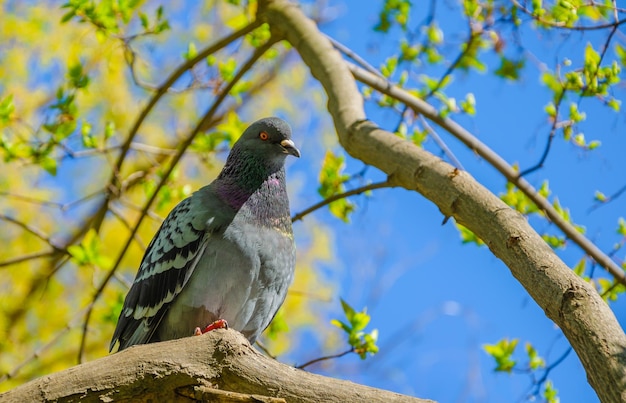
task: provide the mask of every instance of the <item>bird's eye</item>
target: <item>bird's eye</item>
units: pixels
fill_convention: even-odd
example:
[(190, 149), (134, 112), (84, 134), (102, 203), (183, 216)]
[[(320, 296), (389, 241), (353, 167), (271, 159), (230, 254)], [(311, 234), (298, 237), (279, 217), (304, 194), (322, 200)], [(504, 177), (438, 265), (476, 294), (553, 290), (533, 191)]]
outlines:
[(269, 136), (268, 133), (264, 132), (260, 132), (259, 137), (260, 139), (264, 141), (268, 140)]

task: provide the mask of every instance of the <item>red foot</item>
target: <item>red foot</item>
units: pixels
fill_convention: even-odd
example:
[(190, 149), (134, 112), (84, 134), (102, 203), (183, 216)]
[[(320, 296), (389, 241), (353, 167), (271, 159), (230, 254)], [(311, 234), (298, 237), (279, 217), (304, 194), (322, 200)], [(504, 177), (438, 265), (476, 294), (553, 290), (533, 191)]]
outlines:
[(196, 327), (194, 331), (194, 335), (197, 336), (201, 335), (210, 331), (217, 329), (228, 329), (228, 324), (226, 320), (222, 319), (218, 319), (209, 325), (204, 328), (204, 330), (201, 330), (200, 327)]

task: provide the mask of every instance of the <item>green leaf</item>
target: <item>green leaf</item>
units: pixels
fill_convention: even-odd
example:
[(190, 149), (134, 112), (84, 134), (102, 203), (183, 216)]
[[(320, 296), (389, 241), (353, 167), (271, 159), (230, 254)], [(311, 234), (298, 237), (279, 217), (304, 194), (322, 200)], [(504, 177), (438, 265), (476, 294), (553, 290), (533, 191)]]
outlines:
[(218, 70), (223, 80), (227, 82), (232, 80), (235, 74), (237, 66), (237, 63), (235, 59), (231, 57), (226, 62), (218, 61)]
[(461, 111), (471, 116), (474, 116), (476, 112), (476, 104), (475, 97), (473, 93), (467, 93), (466, 96), (465, 100), (460, 101), (459, 106), (460, 104)]
[(147, 15), (140, 11), (139, 16), (142, 28), (144, 28), (144, 30), (147, 30), (149, 27), (149, 20), (147, 16)]
[(51, 175), (56, 177), (58, 164), (57, 160), (49, 156), (44, 156), (39, 162), (39, 163), (43, 169)]
[(112, 121), (107, 121), (105, 125), (105, 126), (104, 134), (105, 140), (111, 137), (115, 134), (116, 126), (115, 128), (115, 123)]
[(379, 14), (379, 20), (373, 29), (380, 32), (388, 32), (391, 27), (396, 23), (404, 30), (406, 31), (411, 7), (411, 0), (385, 0), (383, 7)]
[(400, 54), (399, 61), (414, 61), (421, 52), (421, 45), (410, 45), (406, 40), (402, 40), (400, 44)]
[[(345, 188), (344, 183), (351, 177), (343, 173), (344, 165), (344, 157), (336, 155), (330, 150), (325, 155), (319, 177), (319, 183), (318, 192), (324, 199), (344, 192)], [(329, 203), (329, 210), (334, 216), (346, 222), (349, 220), (349, 214), (353, 212), (355, 208), (354, 204), (343, 198)]]
[(280, 308), (277, 313), (270, 323), (269, 327), (264, 331), (264, 335), (270, 339), (275, 340), (281, 333), (285, 333), (289, 331), (289, 327), (285, 317), (284, 310)]
[(380, 70), (384, 77), (389, 78), (395, 71), (397, 67), (398, 63), (398, 58), (397, 56), (393, 56), (386, 59), (385, 63), (381, 66)]
[(510, 373), (517, 362), (512, 357), (513, 354), (519, 341), (518, 339), (509, 340), (505, 338), (501, 340), (497, 343), (492, 345), (487, 344), (483, 345), (484, 351), (495, 359), (497, 368), (493, 369), (497, 372), (506, 372)]
[(621, 101), (611, 97), (607, 102), (607, 106), (609, 106), (609, 107), (617, 112), (619, 112), (621, 108)]
[(348, 334), (348, 342), (357, 354), (363, 359), (367, 358), (367, 354), (374, 354), (378, 352), (378, 348), (376, 344), (378, 337), (378, 331), (375, 329), (367, 334), (364, 330), (370, 322), (370, 317), (366, 312), (366, 308), (357, 313), (345, 300), (340, 299), (345, 316), (349, 323), (345, 323), (336, 319), (331, 320), (331, 324), (340, 328)]
[(573, 269), (574, 273), (581, 277), (582, 277), (586, 269), (586, 259), (583, 257), (574, 267)]
[(555, 118), (557, 113), (556, 106), (553, 104), (555, 103), (549, 102), (544, 108), (544, 110), (550, 117)]
[(547, 403), (559, 403), (560, 399), (558, 397), (558, 390), (553, 387), (553, 384), (551, 380), (547, 380), (545, 383), (543, 395)]
[(623, 217), (620, 217), (618, 220), (618, 225), (617, 232), (619, 235), (626, 236), (626, 219), (625, 221)]
[(577, 123), (582, 121), (586, 119), (586, 113), (582, 112), (579, 111), (576, 103), (571, 103), (570, 105), (569, 112), (570, 118), (573, 122)]
[(566, 246), (566, 241), (564, 237), (562, 236), (555, 235), (549, 234), (542, 234), (542, 239), (549, 245), (554, 249), (563, 248)]
[(92, 133), (92, 127), (90, 123), (83, 121), (81, 127), (81, 136), (84, 147), (89, 148), (98, 148), (97, 140)]
[(68, 251), (76, 264), (80, 266), (91, 265), (97, 266), (105, 269), (110, 267), (112, 264), (112, 260), (106, 256), (100, 253), (100, 240), (98, 234), (94, 229), (90, 229), (85, 235), (83, 239), (79, 245), (71, 245), (68, 247)]
[(516, 60), (505, 58), (507, 57), (502, 56), (500, 60), (500, 65), (497, 70), (496, 68), (495, 75), (513, 81), (517, 81), (520, 76), (520, 71), (524, 68), (525, 64), (525, 60), (523, 59)]
[(545, 368), (545, 360), (539, 356), (536, 350), (530, 342), (526, 342), (525, 347), (529, 360), (529, 366), (531, 370), (536, 370), (539, 368)]
[(592, 150), (599, 147), (601, 144), (602, 143), (598, 140), (593, 140), (587, 144), (587, 148), (588, 150)]
[(187, 51), (183, 54), (184, 59), (186, 60), (190, 60), (197, 56), (197, 51), (195, 43), (193, 41), (188, 43)]
[(15, 109), (15, 106), (13, 100), (13, 95), (9, 94), (0, 100), (0, 121), (5, 123), (9, 122), (12, 118), (13, 113)]
[(474, 243), (481, 247), (485, 243), (470, 230), (464, 226), (460, 224), (455, 221), (455, 225), (459, 231), (461, 238), (463, 244), (472, 243)]

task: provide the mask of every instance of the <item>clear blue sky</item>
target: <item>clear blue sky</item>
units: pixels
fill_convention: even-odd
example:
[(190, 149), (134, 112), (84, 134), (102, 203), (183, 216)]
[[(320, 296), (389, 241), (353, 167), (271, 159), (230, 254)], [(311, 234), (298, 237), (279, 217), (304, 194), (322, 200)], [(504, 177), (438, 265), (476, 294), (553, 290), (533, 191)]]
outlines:
[[(379, 329), (381, 353), (363, 362), (355, 357), (342, 359), (335, 363), (331, 373), (358, 382), (443, 402), (514, 402), (524, 398), (532, 383), (528, 375), (493, 373), (495, 363), (480, 347), (506, 337), (520, 339), (519, 356), (523, 358), (523, 344), (529, 340), (550, 365), (569, 347), (561, 333), (511, 275), (507, 268), (485, 248), (462, 244), (452, 222), (442, 225), (443, 216), (436, 207), (417, 193), (393, 189), (378, 191), (370, 198), (358, 198), (359, 209), (349, 226), (342, 224), (325, 212), (316, 213), (318, 218), (335, 229), (335, 249), (341, 260), (333, 269), (340, 269), (342, 284), (340, 295), (357, 308), (367, 306), (372, 318), (371, 326)], [(578, 106), (587, 112), (588, 121), (581, 126), (587, 138), (602, 140), (602, 147), (586, 153), (557, 137), (545, 167), (527, 178), (536, 188), (546, 179), (563, 206), (570, 209), (575, 222), (586, 227), (588, 236), (607, 252), (620, 239), (615, 232), (618, 217), (624, 214), (624, 199), (589, 213), (596, 189), (610, 195), (625, 184), (621, 158), (626, 147), (624, 114), (611, 112), (594, 101), (584, 100)], [(477, 114), (474, 119), (462, 118), (457, 120), (511, 163), (527, 168), (540, 159), (549, 129), (543, 109), (550, 99), (549, 93), (540, 84), (540, 64), (527, 62), (521, 82), (513, 84), (494, 78), (492, 62), (489, 72), (458, 75), (447, 94), (461, 99), (470, 91), (477, 99)], [(398, 47), (397, 31), (385, 37), (373, 31), (381, 1), (367, 2), (350, 0), (328, 2), (332, 22), (322, 25), (322, 29), (377, 66)], [(521, 30), (522, 46), (549, 66), (566, 56), (575, 61), (581, 57), (587, 40), (599, 49), (606, 34), (564, 36), (564, 32), (545, 35), (524, 26)], [(572, 353), (549, 374), (563, 402), (593, 402), (598, 400), (576, 355)], [(503, 192), (505, 181), (493, 169), (446, 133), (438, 132), (473, 176), (495, 193)], [(446, 48), (454, 53), (468, 31), (460, 22), (457, 2), (438, 2), (437, 19), (446, 34)], [(370, 118), (384, 128), (392, 129), (398, 124), (396, 115), (369, 105)], [(582, 257), (581, 251), (571, 244), (560, 255), (570, 267)], [(428, 2), (415, 2), (410, 27), (423, 22)], [(302, 204), (293, 206), (295, 212), (317, 199), (314, 188), (301, 195)], [(626, 306), (622, 300), (612, 305), (623, 324)], [(538, 231), (560, 232), (545, 222), (533, 221)], [(356, 173), (364, 167), (359, 161), (349, 160), (347, 173)], [(384, 178), (376, 169), (370, 167), (366, 176), (375, 181)], [(440, 152), (431, 142), (426, 147), (436, 153)], [(292, 163), (290, 171), (303, 169)]]

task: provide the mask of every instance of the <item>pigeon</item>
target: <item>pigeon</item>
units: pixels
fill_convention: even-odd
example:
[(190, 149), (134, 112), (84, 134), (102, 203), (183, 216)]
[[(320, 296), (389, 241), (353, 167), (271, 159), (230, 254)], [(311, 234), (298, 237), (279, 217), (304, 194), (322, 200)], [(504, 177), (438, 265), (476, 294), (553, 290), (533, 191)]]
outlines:
[(227, 326), (241, 332), (252, 344), (269, 324), (282, 304), (293, 278), (295, 265), (295, 247), (285, 180), (285, 159), (290, 155), (300, 158), (300, 152), (291, 139), (291, 127), (284, 121), (274, 116), (256, 121), (250, 125), (234, 145), (219, 176), (212, 182), (182, 201), (171, 211), (150, 243), (141, 262), (135, 279), (125, 299), (110, 346), (110, 352), (119, 341), (118, 352), (133, 345), (170, 340), (198, 334), (200, 326), (206, 330)]

